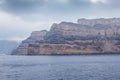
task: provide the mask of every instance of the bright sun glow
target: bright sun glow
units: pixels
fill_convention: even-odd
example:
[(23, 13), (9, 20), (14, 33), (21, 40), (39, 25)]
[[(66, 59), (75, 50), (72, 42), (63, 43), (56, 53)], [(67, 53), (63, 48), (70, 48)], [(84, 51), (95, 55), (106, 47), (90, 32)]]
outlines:
[(106, 0), (91, 0), (91, 2), (96, 4), (97, 3), (106, 3), (108, 1)]

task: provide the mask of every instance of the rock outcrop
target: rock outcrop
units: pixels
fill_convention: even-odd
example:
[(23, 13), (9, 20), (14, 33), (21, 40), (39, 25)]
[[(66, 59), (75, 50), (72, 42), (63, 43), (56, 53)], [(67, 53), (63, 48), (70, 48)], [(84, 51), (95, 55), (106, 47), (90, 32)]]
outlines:
[(59, 24), (54, 23), (51, 28), (50, 31), (43, 31), (33, 32), (29, 38), (22, 42), (16, 50), (14, 50), (12, 54), (16, 54), (21, 55), (21, 54), (28, 55), (36, 55), (61, 54), (84, 54), (107, 53), (120, 53), (120, 18), (113, 18), (107, 19), (101, 18), (99, 19), (80, 19), (79, 18), (78, 23), (64, 22), (62, 22)]
[(109, 25), (113, 26), (118, 25), (116, 26), (120, 26), (120, 18), (109, 18), (107, 19), (103, 18), (93, 19), (89, 19), (81, 18), (83, 19), (78, 19), (78, 21), (77, 22), (82, 25), (88, 25), (89, 27), (89, 25), (93, 26), (97, 24)]
[(39, 41), (41, 41), (41, 43), (44, 39), (44, 37), (48, 31), (44, 30), (40, 31), (33, 31), (30, 36), (30, 38), (29, 36), (26, 40), (22, 41), (22, 43), (16, 48), (18, 49), (13, 50), (12, 54), (17, 54), (20, 55), (18, 54), (23, 55), (27, 55), (28, 53), (28, 49), (30, 44), (35, 44)]

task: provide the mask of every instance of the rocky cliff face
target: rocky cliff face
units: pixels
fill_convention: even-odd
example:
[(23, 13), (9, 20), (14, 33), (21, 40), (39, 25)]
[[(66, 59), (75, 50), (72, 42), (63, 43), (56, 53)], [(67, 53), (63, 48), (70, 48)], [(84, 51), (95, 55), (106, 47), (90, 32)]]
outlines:
[(109, 25), (113, 26), (117, 25), (115, 26), (120, 26), (120, 18), (109, 18), (107, 19), (103, 18), (93, 19), (89, 19), (81, 18), (83, 19), (78, 19), (77, 23), (78, 22), (80, 24), (84, 25), (93, 26), (97, 24)]
[(54, 23), (51, 28), (50, 31), (46, 32), (48, 31), (33, 32), (29, 38), (22, 42), (22, 43), (17, 49), (13, 51), (13, 54), (25, 54), (29, 55), (54, 54), (86, 54), (103, 53), (120, 53), (120, 19), (118, 18), (105, 19), (101, 18), (102, 19), (80, 19), (79, 18), (78, 23), (64, 22), (62, 22), (59, 24)]
[(20, 54), (27, 55), (28, 53), (28, 49), (30, 44), (35, 44), (40, 41), (42, 42), (44, 39), (44, 37), (48, 31), (44, 30), (40, 31), (33, 31), (31, 34), (26, 40), (22, 41), (22, 43), (14, 50), (13, 50), (12, 54), (17, 54), (20, 55), (18, 54), (22, 55)]

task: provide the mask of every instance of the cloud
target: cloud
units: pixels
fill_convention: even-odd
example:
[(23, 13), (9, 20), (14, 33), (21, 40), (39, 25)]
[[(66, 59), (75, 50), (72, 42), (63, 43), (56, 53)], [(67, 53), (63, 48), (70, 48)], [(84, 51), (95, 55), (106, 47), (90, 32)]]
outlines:
[(38, 30), (36, 31), (44, 29), (49, 29), (49, 27), (45, 25), (49, 25), (49, 22), (48, 24), (41, 21), (42, 22), (35, 22), (27, 21), (18, 16), (12, 15), (9, 14), (4, 12), (0, 12), (0, 39), (12, 39), (10, 40), (14, 39), (18, 39), (16, 40), (21, 39), (25, 38), (23, 37), (28, 37), (32, 31), (34, 31)]
[(26, 12), (32, 12), (30, 11), (35, 9), (37, 10), (38, 7), (42, 7), (47, 1), (48, 0), (1, 0), (1, 6), (3, 10), (5, 10), (9, 12), (19, 13)]
[(73, 10), (78, 10), (82, 8), (90, 7), (89, 4), (90, 6), (90, 1), (88, 0), (0, 0), (1, 5), (0, 3), (0, 5), (2, 10), (5, 11), (19, 15), (22, 14), (26, 14), (30, 13), (28, 14), (32, 13), (31, 14), (38, 13), (49, 14), (47, 13), (51, 14), (59, 12), (57, 13), (63, 13), (67, 12), (65, 13), (69, 12), (68, 13), (72, 11), (73, 12), (75, 11)]
[(91, 0), (91, 2), (96, 4), (97, 3), (105, 3), (109, 0)]
[(71, 15), (75, 13), (75, 14), (78, 13), (83, 13), (83, 14), (88, 12), (88, 11), (90, 12), (94, 10), (95, 11), (99, 11), (100, 7), (103, 10), (109, 11), (107, 10), (111, 8), (113, 10), (119, 7), (120, 7), (120, 1), (116, 0), (0, 0), (0, 7), (2, 11), (5, 11), (15, 15), (19, 15), (19, 16), (23, 15), (36, 14), (36, 13), (39, 14), (50, 16), (55, 16), (55, 15), (57, 16), (62, 15), (60, 16), (66, 15), (70, 15), (71, 13)]
[(21, 17), (21, 15), (36, 14), (36, 13), (39, 14), (43, 14), (49, 16), (59, 16), (68, 15), (72, 15), (77, 13), (78, 15), (79, 13), (83, 14), (93, 11), (93, 10), (97, 12), (106, 11), (106, 12), (110, 10), (114, 10), (113, 11), (119, 8), (120, 6), (120, 1), (116, 0), (4, 0), (7, 2), (4, 2), (4, 3), (1, 8), (2, 8), (3, 11), (7, 11), (8, 12), (16, 15), (20, 15)]
[(69, 3), (69, 0), (55, 0), (53, 1), (59, 3), (64, 4)]
[(108, 2), (108, 6), (112, 7), (110, 8), (113, 9), (118, 9), (119, 10), (120, 5), (120, 1), (118, 0), (109, 0)]

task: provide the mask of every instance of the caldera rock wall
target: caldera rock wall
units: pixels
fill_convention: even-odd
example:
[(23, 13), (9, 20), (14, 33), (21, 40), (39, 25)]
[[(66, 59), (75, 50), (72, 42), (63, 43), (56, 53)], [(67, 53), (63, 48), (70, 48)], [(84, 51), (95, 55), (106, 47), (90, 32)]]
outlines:
[(54, 23), (51, 27), (50, 31), (44, 31), (46, 30), (32, 32), (31, 36), (25, 40), (19, 45), (17, 49), (14, 50), (12, 54), (23, 55), (41, 55), (62, 54), (85, 54), (108, 53), (120, 53), (120, 18), (113, 18), (107, 19), (101, 18), (99, 19), (80, 19), (79, 18), (78, 23), (66, 22), (62, 22), (58, 24), (56, 23)]

